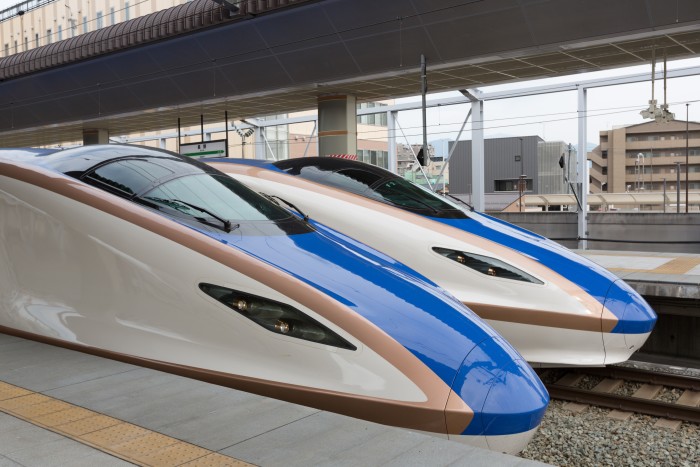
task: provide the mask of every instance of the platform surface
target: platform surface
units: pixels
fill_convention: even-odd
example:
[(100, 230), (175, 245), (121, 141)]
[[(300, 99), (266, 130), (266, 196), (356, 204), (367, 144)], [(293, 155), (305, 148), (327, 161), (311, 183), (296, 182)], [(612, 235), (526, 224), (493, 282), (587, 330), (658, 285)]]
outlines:
[[(40, 398), (45, 407), (58, 403), (61, 410), (68, 410), (67, 405), (84, 412), (84, 420), (111, 419), (125, 427), (118, 430), (123, 439), (109, 445), (106, 453), (66, 436), (40, 427), (9, 414), (13, 410), (36, 423), (66, 428), (66, 420), (58, 421), (54, 409), (22, 409), (15, 403), (0, 403), (0, 467), (19, 466), (108, 466), (131, 465), (122, 458), (167, 460), (160, 462), (147, 462), (148, 465), (224, 465), (297, 466), (330, 465), (336, 466), (407, 465), (435, 466), (450, 465), (525, 467), (544, 464), (480, 449), (422, 434), (376, 424), (205, 383), (11, 336), (0, 333), (0, 399), (9, 400), (8, 391), (22, 391), (16, 396)], [(186, 443), (185, 451), (200, 449), (199, 454), (217, 462), (203, 462), (203, 457), (185, 462), (168, 460), (166, 450), (173, 450), (174, 443)], [(81, 436), (89, 441), (95, 442), (105, 438), (96, 430)], [(108, 453), (110, 449), (121, 453), (122, 459)]]
[(662, 297), (700, 299), (700, 254), (609, 251), (601, 250), (574, 250), (577, 252), (609, 270), (630, 284), (638, 292), (643, 295)]

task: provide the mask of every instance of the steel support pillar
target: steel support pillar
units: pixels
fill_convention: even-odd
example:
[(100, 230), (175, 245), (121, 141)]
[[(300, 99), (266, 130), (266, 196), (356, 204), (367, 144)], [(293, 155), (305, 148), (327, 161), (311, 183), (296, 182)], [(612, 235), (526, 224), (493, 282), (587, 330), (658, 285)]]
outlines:
[(333, 95), (318, 97), (318, 122), (319, 156), (325, 156), (331, 154), (357, 154), (357, 121), (356, 98), (351, 95)]
[(83, 145), (105, 144), (109, 144), (109, 135), (107, 129), (83, 129)]
[(388, 170), (394, 173), (398, 173), (397, 149), (396, 138), (396, 120), (398, 112), (396, 111), (389, 111), (387, 114), (388, 157)]
[(587, 200), (589, 180), (588, 182), (587, 140), (587, 89), (584, 87), (578, 87), (578, 141), (577, 164), (577, 187), (581, 207), (578, 212), (578, 232), (579, 242), (578, 247), (583, 250), (587, 250), (587, 241), (584, 239), (588, 237), (587, 219), (588, 211)]
[(484, 141), (483, 118), (483, 100), (476, 100), (471, 102), (472, 130), (472, 195), (471, 202), (476, 211), (485, 211), (485, 190)]

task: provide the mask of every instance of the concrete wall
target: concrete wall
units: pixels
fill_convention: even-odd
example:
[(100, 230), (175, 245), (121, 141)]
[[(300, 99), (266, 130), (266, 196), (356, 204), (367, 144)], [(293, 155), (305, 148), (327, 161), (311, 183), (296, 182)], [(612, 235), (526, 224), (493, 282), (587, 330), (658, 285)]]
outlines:
[[(589, 213), (588, 237), (593, 239), (610, 240), (616, 241), (589, 241), (588, 249), (630, 251), (644, 251), (700, 253), (700, 213), (680, 214), (646, 213)], [(488, 213), (493, 216), (553, 239), (570, 248), (577, 248), (577, 214), (573, 212), (532, 212), (528, 213)], [(672, 243), (674, 242), (696, 242), (694, 243)]]

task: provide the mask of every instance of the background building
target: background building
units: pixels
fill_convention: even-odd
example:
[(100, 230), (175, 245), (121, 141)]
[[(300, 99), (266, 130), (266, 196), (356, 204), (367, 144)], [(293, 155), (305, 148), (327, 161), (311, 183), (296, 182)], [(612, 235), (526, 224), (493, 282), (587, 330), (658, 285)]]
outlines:
[[(485, 139), (484, 144), (485, 193), (519, 192), (518, 181), (523, 174), (525, 181), (525, 192), (542, 194), (567, 193), (568, 186), (565, 180), (565, 170), (570, 171), (569, 180), (574, 181), (576, 150), (562, 141), (547, 142), (538, 136)], [(472, 192), (471, 181), (472, 174), (471, 165), (471, 141), (459, 141), (450, 161), (449, 168), (450, 192), (454, 194), (465, 194)], [(559, 162), (562, 157), (566, 168), (560, 167)]]
[(606, 192), (620, 193), (625, 192), (662, 191), (665, 179), (668, 192), (676, 190), (677, 177), (680, 170), (680, 190), (685, 190), (686, 143), (688, 148), (689, 161), (688, 190), (700, 190), (700, 123), (688, 122), (688, 140), (686, 134), (686, 122), (676, 120), (669, 123), (649, 122), (600, 132), (600, 145), (587, 154), (591, 164), (590, 174), (591, 182), (590, 189), (591, 193)]

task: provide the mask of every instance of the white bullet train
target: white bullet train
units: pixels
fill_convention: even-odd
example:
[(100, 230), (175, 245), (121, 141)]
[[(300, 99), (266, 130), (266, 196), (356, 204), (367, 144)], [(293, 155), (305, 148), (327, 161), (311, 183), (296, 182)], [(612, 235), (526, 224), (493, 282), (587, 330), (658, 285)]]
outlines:
[(168, 152), (134, 146), (104, 145), (59, 151), (33, 150), (0, 150), (0, 331), (371, 421), (432, 433), (499, 451), (514, 453), (523, 449), (541, 421), (549, 396), (532, 369), (509, 344), (452, 296), (408, 268), (358, 242), (296, 216), (215, 169)]
[(596, 264), (545, 238), (504, 222), (465, 208), (383, 169), (357, 161), (328, 157), (308, 157), (275, 162), (238, 159), (207, 159), (208, 163), (261, 193), (282, 198), (300, 209), (307, 215), (392, 257), (429, 278), (450, 292), (490, 324), (534, 366), (597, 366), (625, 361), (646, 341), (656, 321), (656, 315), (644, 300), (623, 281)]

